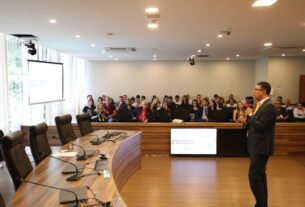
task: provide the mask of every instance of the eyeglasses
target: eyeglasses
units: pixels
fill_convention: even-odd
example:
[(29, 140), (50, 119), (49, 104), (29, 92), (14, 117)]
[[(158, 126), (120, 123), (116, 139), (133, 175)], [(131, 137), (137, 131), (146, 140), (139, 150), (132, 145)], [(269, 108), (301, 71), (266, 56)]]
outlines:
[(257, 91), (263, 91), (265, 89), (259, 89), (255, 88), (252, 90)]

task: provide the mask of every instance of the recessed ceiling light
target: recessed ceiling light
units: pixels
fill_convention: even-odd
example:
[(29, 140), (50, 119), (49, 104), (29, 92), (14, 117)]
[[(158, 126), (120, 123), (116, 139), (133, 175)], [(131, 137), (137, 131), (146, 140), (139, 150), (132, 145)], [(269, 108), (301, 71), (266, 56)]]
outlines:
[(158, 13), (159, 11), (159, 9), (157, 8), (146, 8), (145, 12), (146, 10), (146, 13), (152, 14), (153, 13)]
[(197, 51), (198, 53), (202, 53), (202, 49), (198, 49)]
[(106, 50), (102, 50), (102, 53), (106, 53)]
[(270, 5), (272, 5), (276, 2), (278, 1), (276, 0), (256, 0), (258, 1), (254, 2), (252, 6), (255, 7), (272, 6)]
[(117, 61), (120, 59), (116, 58), (113, 60)]
[(110, 55), (107, 57), (111, 58), (114, 56)]
[(155, 61), (158, 59), (154, 58), (152, 59)]
[(206, 47), (210, 47), (210, 43), (206, 43)]
[(197, 56), (194, 54), (190, 56), (193, 58), (195, 58)]
[(305, 49), (303, 49), (302, 52), (305, 52)]
[(264, 46), (269, 47), (267, 46), (272, 46), (272, 43), (270, 42), (266, 42), (268, 43), (264, 43)]
[(153, 55), (154, 58), (158, 57), (156, 56), (158, 55)]
[(56, 19), (51, 19), (50, 18), (49, 23), (54, 24), (56, 24)]
[(150, 23), (146, 26), (151, 29), (155, 29), (158, 28), (158, 24), (156, 23)]
[(236, 57), (240, 57), (240, 55), (238, 54), (236, 54)]
[(217, 36), (218, 38), (222, 38), (224, 36), (222, 34), (218, 34)]
[(228, 58), (227, 56), (226, 60), (230, 60), (229, 56)]
[(75, 35), (75, 38), (80, 38), (80, 35), (76, 34), (78, 35)]
[(283, 55), (283, 57), (287, 55), (285, 54), (281, 54), (282, 57)]
[(91, 47), (95, 47), (96, 45), (92, 43), (91, 46)]

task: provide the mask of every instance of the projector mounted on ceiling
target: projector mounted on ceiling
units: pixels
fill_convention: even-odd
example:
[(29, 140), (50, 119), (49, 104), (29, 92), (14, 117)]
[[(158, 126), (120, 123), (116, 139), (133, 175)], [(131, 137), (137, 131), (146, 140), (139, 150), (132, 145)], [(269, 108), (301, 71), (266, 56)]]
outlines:
[(134, 47), (109, 47), (105, 48), (105, 51), (111, 53), (125, 53), (136, 52), (136, 48)]

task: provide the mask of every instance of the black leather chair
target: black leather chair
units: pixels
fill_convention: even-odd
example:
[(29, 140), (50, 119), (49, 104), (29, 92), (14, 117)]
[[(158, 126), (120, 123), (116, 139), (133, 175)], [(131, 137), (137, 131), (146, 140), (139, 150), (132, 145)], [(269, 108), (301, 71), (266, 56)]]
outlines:
[(170, 118), (167, 110), (166, 110), (162, 108), (163, 109), (157, 110), (156, 115), (156, 121), (159, 122), (169, 122), (169, 118)]
[(14, 184), (15, 190), (17, 190), (21, 183), (21, 179), (25, 178), (32, 170), (33, 168), (29, 159), (25, 151), (23, 143), (24, 137), (24, 135), (22, 131), (17, 131), (4, 136), (0, 141), (0, 145), (6, 165), (10, 174)]
[(122, 109), (124, 110), (118, 110), (117, 113), (118, 122), (131, 122), (132, 120), (132, 116), (130, 111), (126, 109)]
[(84, 136), (88, 134), (93, 132), (93, 131), (91, 123), (91, 115), (88, 113), (83, 113), (85, 114), (78, 115), (76, 116), (77, 122), (80, 132), (81, 136)]
[[(0, 141), (4, 136), (4, 134), (2, 130), (0, 130)], [(3, 161), (3, 157), (0, 149), (0, 162)]]
[(35, 126), (31, 126), (29, 129), (29, 142), (32, 154), (36, 165), (37, 165), (49, 155), (52, 153), (51, 147), (50, 146), (48, 142), (47, 133), (48, 127), (45, 122), (40, 124)]
[(73, 131), (71, 121), (72, 123), (72, 117), (70, 114), (66, 114), (68, 115), (60, 116), (55, 117), (55, 121), (58, 134), (61, 141), (62, 145), (64, 145), (70, 142), (71, 141), (76, 139), (76, 137)]
[(224, 109), (222, 110), (217, 110), (213, 111), (213, 115), (215, 123), (216, 122), (228, 122), (228, 114), (226, 110)]
[(1, 194), (0, 195), (0, 207), (6, 207), (5, 203)]

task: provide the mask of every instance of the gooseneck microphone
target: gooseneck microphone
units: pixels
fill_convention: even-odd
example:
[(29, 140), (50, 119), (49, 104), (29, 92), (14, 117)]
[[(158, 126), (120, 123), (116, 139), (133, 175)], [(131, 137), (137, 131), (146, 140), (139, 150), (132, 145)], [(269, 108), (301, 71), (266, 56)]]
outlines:
[(72, 165), (73, 167), (74, 165), (75, 171), (76, 172), (71, 175), (70, 175), (65, 179), (68, 181), (76, 181), (80, 180), (80, 179), (82, 176), (77, 167), (74, 163), (58, 158), (54, 156), (50, 155), (50, 157), (58, 160)]
[(104, 141), (102, 140), (96, 135), (85, 135), (88, 136), (93, 136), (97, 137), (97, 140), (90, 140), (90, 143), (93, 145), (99, 145)]
[(68, 207), (80, 207), (80, 203), (78, 197), (76, 193), (70, 190), (65, 189), (52, 186), (42, 184), (38, 183), (23, 179), (20, 179), (21, 182), (28, 183), (36, 185), (41, 186), (48, 188), (50, 188), (63, 191), (71, 193), (75, 196), (75, 202), (67, 206)]
[(77, 157), (78, 162), (80, 160), (87, 160), (87, 157), (85, 149), (81, 146), (73, 143), (70, 143), (71, 145), (76, 146), (82, 149), (83, 151), (83, 155)]

